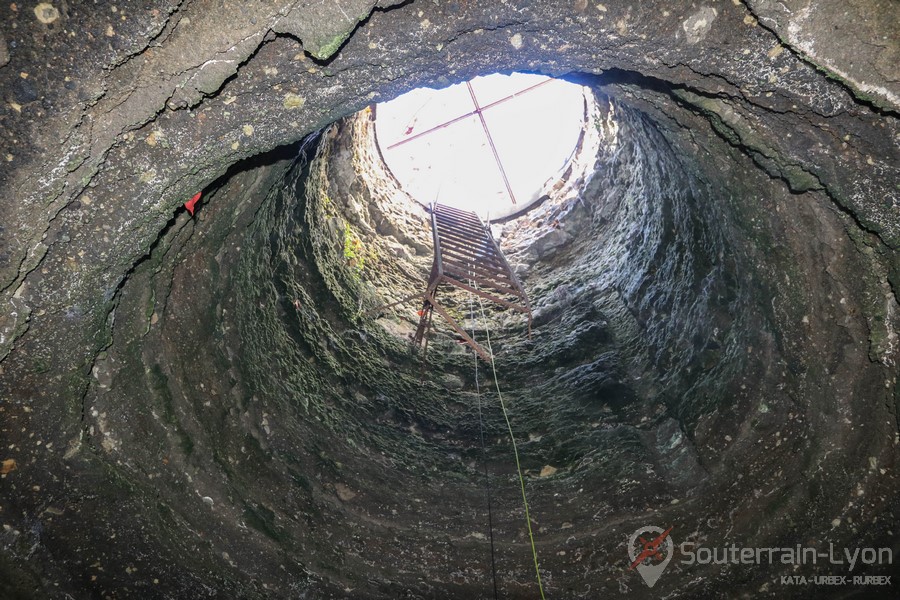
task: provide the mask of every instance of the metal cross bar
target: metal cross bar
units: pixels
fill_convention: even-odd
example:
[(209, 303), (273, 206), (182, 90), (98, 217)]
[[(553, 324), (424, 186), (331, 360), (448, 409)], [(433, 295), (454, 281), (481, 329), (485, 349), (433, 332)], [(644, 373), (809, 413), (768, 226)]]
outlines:
[(476, 107), (476, 112), (485, 134), (490, 148), (502, 177), (505, 186), (510, 198), (512, 204), (516, 204), (516, 199), (512, 189), (505, 169), (503, 165), (492, 136), (473, 88), (470, 82), (466, 82), (467, 88)]
[(430, 133), (447, 127), (462, 120), (513, 99), (525, 93), (554, 81), (551, 77), (550, 78), (517, 92), (483, 106), (435, 126), (387, 146), (387, 150), (391, 150), (403, 145)]

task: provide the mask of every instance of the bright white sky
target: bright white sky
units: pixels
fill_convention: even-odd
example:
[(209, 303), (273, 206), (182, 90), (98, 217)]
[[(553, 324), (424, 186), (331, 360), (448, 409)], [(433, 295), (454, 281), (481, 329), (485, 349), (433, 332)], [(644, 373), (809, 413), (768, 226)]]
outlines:
[(469, 90), (464, 83), (440, 90), (419, 88), (377, 107), (376, 134), (386, 162), (405, 190), (420, 202), (427, 204), (435, 201), (495, 218), (511, 213), (537, 199), (542, 185), (558, 176), (572, 154), (584, 123), (584, 102), (582, 86), (558, 80), (554, 80), (488, 109), (489, 104), (547, 80), (544, 76), (517, 73), (512, 75), (498, 74), (475, 78), (471, 82), (517, 202), (512, 204), (478, 115), (474, 115), (391, 149), (391, 145), (475, 110)]

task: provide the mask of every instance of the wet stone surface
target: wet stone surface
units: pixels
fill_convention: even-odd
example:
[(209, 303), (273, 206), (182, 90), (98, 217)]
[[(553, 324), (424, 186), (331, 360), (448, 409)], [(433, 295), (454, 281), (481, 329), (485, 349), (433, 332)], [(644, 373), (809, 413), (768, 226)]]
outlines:
[[(530, 338), (522, 315), (495, 310), (475, 319), (466, 294), (447, 294), (448, 308), (482, 340), (490, 331), (498, 377), (520, 452), (544, 588), (549, 598), (654, 597), (892, 597), (895, 589), (785, 587), (781, 575), (835, 575), (830, 565), (683, 565), (678, 553), (652, 591), (629, 567), (627, 539), (641, 525), (673, 526), (672, 539), (714, 547), (888, 547), (897, 556), (900, 242), (895, 41), (883, 1), (854, 2), (852, 24), (833, 5), (812, 13), (806, 3), (562, 2), (267, 3), (263, 6), (188, 0), (92, 6), (68, 3), (0, 6), (0, 457), (0, 598), (477, 598), (492, 596), (483, 468), (491, 475), (496, 566), (502, 598), (538, 596), (512, 450), (490, 368), (476, 360), (441, 322), (430, 342), (427, 363), (408, 346), (418, 320), (416, 302), (373, 311), (423, 288), (432, 259), (428, 214), (407, 196), (381, 164), (366, 106), (421, 85), (445, 85), (494, 71), (527, 70), (568, 77), (592, 88), (598, 108), (589, 125), (600, 144), (582, 176), (561, 185), (546, 203), (493, 229), (531, 299), (535, 317)], [(837, 25), (856, 32), (852, 46), (835, 46)], [(863, 565), (852, 574), (889, 575), (895, 566)], [(202, 191), (193, 217), (181, 205)]]

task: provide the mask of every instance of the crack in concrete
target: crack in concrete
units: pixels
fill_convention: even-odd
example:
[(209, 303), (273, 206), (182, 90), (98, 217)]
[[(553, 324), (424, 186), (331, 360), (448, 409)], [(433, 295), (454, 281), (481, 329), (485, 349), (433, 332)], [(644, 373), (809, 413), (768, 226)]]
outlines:
[[(830, 80), (836, 83), (843, 89), (859, 104), (865, 106), (877, 114), (882, 115), (891, 114), (897, 116), (900, 112), (895, 108), (885, 107), (865, 98), (862, 94), (867, 92), (863, 89), (859, 89), (850, 83), (850, 77), (845, 74), (841, 73), (831, 66), (823, 66), (814, 61), (813, 58), (788, 40), (783, 38), (774, 27), (765, 23), (764, 19), (749, 5), (748, 0), (734, 0), (740, 3), (757, 22), (759, 26), (771, 34), (799, 61), (816, 70), (827, 74)], [(784, 4), (780, 3), (786, 14), (791, 12)]]

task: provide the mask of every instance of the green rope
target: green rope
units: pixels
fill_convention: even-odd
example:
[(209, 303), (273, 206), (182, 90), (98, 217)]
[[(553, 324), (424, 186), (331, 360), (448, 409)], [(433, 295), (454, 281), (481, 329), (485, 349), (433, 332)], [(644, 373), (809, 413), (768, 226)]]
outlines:
[(545, 600), (545, 596), (540, 573), (537, 553), (531, 523), (525, 488), (525, 484), (516, 443), (508, 412), (500, 388), (491, 345), (490, 334), (483, 304), (480, 295), (478, 299), (482, 317), (482, 322), (484, 326), (488, 353), (491, 359), (491, 364), (495, 385), (512, 444), (525, 512), (527, 528), (531, 547), (535, 571), (541, 599)]

